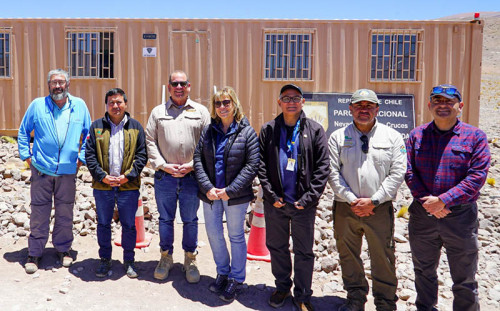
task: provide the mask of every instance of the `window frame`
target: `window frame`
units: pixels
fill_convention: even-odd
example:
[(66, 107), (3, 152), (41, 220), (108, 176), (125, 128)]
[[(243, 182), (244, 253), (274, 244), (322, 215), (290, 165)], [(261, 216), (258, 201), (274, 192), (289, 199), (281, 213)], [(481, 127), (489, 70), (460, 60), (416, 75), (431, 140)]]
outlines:
[(107, 80), (112, 79), (116, 79), (116, 68), (115, 63), (116, 47), (116, 27), (65, 27), (66, 53), (66, 68), (72, 79), (102, 79)]
[[(419, 83), (422, 81), (423, 63), (423, 53), (424, 29), (372, 29), (369, 33), (369, 40), (370, 52), (368, 62), (369, 66), (369, 82), (398, 83)], [(379, 55), (380, 49), (382, 53)]]
[[(13, 38), (12, 33), (12, 27), (0, 27), (0, 34), (2, 34), (2, 38), (0, 38), (0, 43), (1, 47), (0, 50), (3, 55), (2, 60), (3, 58), (4, 64), (0, 66), (0, 71), (3, 69), (4, 74), (0, 75), (0, 79), (12, 79), (12, 42)], [(6, 41), (5, 35), (8, 35), (7, 42)]]
[[(262, 75), (263, 81), (313, 81), (312, 71), (314, 56), (314, 40), (316, 32), (316, 28), (265, 28), (263, 31), (263, 52)], [(297, 77), (298, 70), (303, 77)], [(277, 36), (274, 40), (267, 36)], [(303, 36), (310, 36), (305, 41)], [(278, 36), (286, 36), (286, 38), (278, 38)], [(302, 39), (297, 38), (297, 36), (302, 36)], [(280, 51), (284, 52), (279, 56)]]

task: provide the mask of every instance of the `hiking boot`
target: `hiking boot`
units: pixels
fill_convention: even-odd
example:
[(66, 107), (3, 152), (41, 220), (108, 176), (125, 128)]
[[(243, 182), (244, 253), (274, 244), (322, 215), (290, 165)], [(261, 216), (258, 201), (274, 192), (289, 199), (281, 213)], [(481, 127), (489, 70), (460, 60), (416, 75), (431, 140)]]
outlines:
[(32, 256), (28, 256), (27, 261), (25, 265), (25, 269), (26, 273), (31, 274), (32, 274), (38, 270), (39, 260), (40, 262), (40, 257)]
[(59, 257), (59, 260), (62, 265), (62, 266), (67, 268), (70, 267), (73, 262), (73, 259), (69, 251), (65, 252), (60, 252), (58, 253)]
[(100, 261), (99, 265), (96, 271), (96, 276), (100, 278), (103, 278), (107, 276), (111, 268), (112, 262), (111, 264), (111, 259), (105, 258), (101, 258)]
[(279, 308), (283, 306), (286, 300), (286, 298), (290, 296), (291, 295), (290, 291), (286, 292), (277, 290), (275, 290), (270, 297), (268, 301), (268, 304), (273, 307), (275, 308)]
[(198, 269), (196, 265), (196, 257), (197, 253), (196, 251), (194, 252), (185, 252), (185, 257), (184, 264), (182, 270), (185, 271), (186, 280), (190, 283), (198, 283), (200, 279), (200, 274)]
[(309, 302), (301, 302), (297, 301), (294, 299), (293, 301), (295, 306), (296, 306), (299, 311), (313, 311), (314, 309), (313, 305)]
[(126, 275), (130, 278), (137, 278), (138, 276), (137, 269), (135, 266), (134, 261), (126, 261), (124, 262), (126, 273)]
[(219, 293), (223, 291), (226, 287), (228, 282), (228, 277), (227, 275), (223, 275), (217, 274), (217, 276), (214, 282), (209, 285), (209, 290), (214, 293)]
[(224, 301), (229, 303), (233, 301), (234, 301), (235, 298), (237, 293), (238, 292), (241, 285), (242, 284), (238, 282), (233, 279), (231, 279), (227, 281), (227, 285), (224, 290), (219, 296), (220, 299)]
[(154, 272), (154, 278), (159, 280), (163, 280), (167, 279), (170, 270), (172, 269), (173, 265), (173, 260), (172, 255), (168, 253), (170, 252), (168, 250), (164, 251), (161, 251), (161, 257), (159, 262)]
[(346, 303), (339, 307), (338, 311), (363, 311), (365, 310), (364, 305), (364, 303), (359, 301), (348, 299)]

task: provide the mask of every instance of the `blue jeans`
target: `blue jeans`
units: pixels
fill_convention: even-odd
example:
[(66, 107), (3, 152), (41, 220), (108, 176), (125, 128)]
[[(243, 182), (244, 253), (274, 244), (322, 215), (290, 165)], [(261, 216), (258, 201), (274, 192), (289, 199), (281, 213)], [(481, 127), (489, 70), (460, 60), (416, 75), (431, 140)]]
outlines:
[[(217, 269), (217, 274), (224, 275), (239, 282), (244, 282), (246, 273), (246, 262), (247, 248), (244, 231), (244, 226), (245, 216), (249, 202), (245, 203), (228, 206), (228, 202), (223, 200), (215, 200), (213, 204), (203, 203), (204, 209), (205, 225), (209, 241)], [(223, 213), (226, 213), (227, 226), (228, 234), (231, 246), (231, 259), (226, 245), (226, 241), (224, 236), (223, 219)]]
[(176, 178), (165, 172), (160, 170), (155, 172), (155, 180), (154, 185), (155, 193), (155, 197), (159, 214), (159, 226), (160, 246), (162, 251), (168, 250), (171, 255), (173, 252), (174, 230), (174, 224), (177, 202), (179, 202), (180, 215), (183, 222), (183, 231), (182, 248), (187, 252), (194, 252), (197, 246), (198, 228), (198, 222), (197, 213), (199, 206), (199, 200), (197, 196), (198, 190), (198, 185), (192, 173), (180, 178)]
[(117, 187), (114, 187), (113, 190), (100, 190), (94, 189), (93, 191), (96, 203), (97, 217), (98, 221), (97, 228), (97, 235), (99, 247), (99, 254), (100, 258), (104, 258), (111, 259), (112, 250), (111, 235), (111, 223), (114, 211), (115, 203), (119, 213), (119, 217), (122, 228), (123, 261), (134, 261), (134, 249), (136, 245), (136, 238), (135, 215), (138, 208), (139, 190), (119, 191)]

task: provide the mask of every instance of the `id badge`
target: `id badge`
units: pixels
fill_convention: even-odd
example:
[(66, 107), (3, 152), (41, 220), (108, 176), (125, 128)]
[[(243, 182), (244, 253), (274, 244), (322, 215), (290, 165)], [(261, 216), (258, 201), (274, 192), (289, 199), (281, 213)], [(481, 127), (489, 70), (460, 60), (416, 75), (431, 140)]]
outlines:
[(294, 171), (295, 164), (296, 160), (292, 158), (288, 158), (286, 170), (290, 171)]

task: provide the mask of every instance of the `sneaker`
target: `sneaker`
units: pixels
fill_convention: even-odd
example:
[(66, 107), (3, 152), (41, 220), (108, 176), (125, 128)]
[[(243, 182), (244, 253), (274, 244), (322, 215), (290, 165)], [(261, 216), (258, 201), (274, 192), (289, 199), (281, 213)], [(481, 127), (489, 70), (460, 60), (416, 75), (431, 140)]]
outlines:
[(111, 259), (103, 258), (101, 258), (100, 261), (99, 265), (96, 271), (96, 276), (100, 278), (103, 278), (107, 276), (111, 268), (112, 262), (111, 264)]
[(39, 260), (40, 262), (40, 257), (32, 256), (28, 256), (27, 261), (25, 265), (25, 269), (26, 273), (31, 274), (32, 274), (38, 270)]
[(242, 284), (232, 279), (231, 279), (227, 281), (227, 285), (224, 290), (219, 296), (220, 299), (228, 303), (233, 302), (239, 289), (241, 285)]
[(273, 307), (275, 308), (279, 308), (283, 306), (286, 300), (286, 298), (290, 296), (291, 295), (290, 291), (286, 292), (277, 290), (275, 290), (270, 297), (268, 301), (268, 304)]
[(125, 261), (124, 266), (125, 264), (126, 275), (130, 278), (137, 278), (138, 276), (137, 269), (135, 266), (134, 261)]
[(73, 262), (73, 259), (69, 251), (65, 252), (59, 252), (59, 257), (60, 263), (61, 263), (63, 267), (70, 267)]
[(299, 311), (313, 311), (314, 309), (313, 305), (309, 302), (300, 302), (294, 299), (293, 301), (295, 306), (296, 306)]
[(348, 299), (346, 303), (339, 307), (338, 311), (363, 311), (365, 310), (364, 305), (365, 304), (359, 301), (353, 300)]
[(196, 255), (199, 254), (195, 251), (196, 252), (185, 252), (185, 258), (183, 267), (183, 271), (185, 271), (186, 280), (190, 283), (198, 283), (200, 279), (200, 274), (198, 269), (196, 265)]
[(228, 282), (228, 277), (227, 275), (223, 275), (217, 274), (217, 276), (214, 282), (209, 285), (209, 290), (214, 293), (219, 293), (223, 291), (226, 287)]
[(167, 279), (170, 270), (172, 269), (173, 265), (173, 259), (171, 253), (170, 255), (168, 250), (166, 251), (161, 251), (161, 257), (156, 268), (155, 269), (154, 274), (154, 278), (159, 280), (163, 280)]

